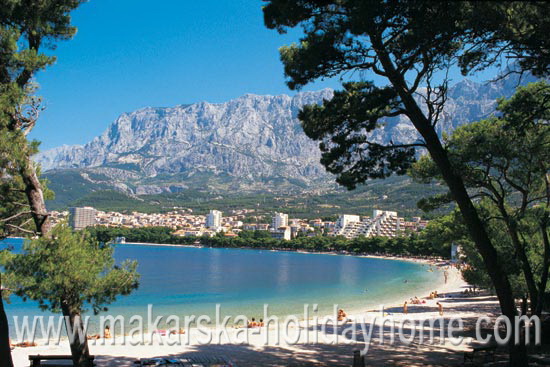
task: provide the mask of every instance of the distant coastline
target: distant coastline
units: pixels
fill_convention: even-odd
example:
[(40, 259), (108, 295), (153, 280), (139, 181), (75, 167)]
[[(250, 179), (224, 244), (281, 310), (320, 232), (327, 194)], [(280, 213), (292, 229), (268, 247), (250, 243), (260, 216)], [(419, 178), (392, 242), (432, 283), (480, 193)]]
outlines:
[[(421, 256), (386, 254), (380, 254), (360, 253), (337, 251), (319, 251), (304, 249), (280, 249), (268, 248), (250, 247), (246, 246), (242, 247), (216, 247), (199, 244), (173, 244), (165, 243), (137, 242), (132, 241), (124, 243), (114, 243), (114, 245), (128, 245), (160, 247), (172, 247), (195, 248), (215, 248), (230, 249), (253, 250), (264, 251), (283, 252), (308, 254), (331, 255), (350, 256), (389, 260), (404, 261), (428, 264), (435, 266), (440, 266), (449, 265), (449, 260), (438, 256)], [(19, 239), (23, 240), (26, 238), (20, 237), (7, 237), (7, 239)]]
[(127, 242), (122, 244), (116, 243), (113, 245), (134, 245), (141, 246), (164, 247), (204, 248), (230, 249), (239, 250), (251, 250), (262, 251), (283, 252), (309, 254), (328, 255), (350, 256), (386, 260), (403, 261), (428, 264), (428, 265), (439, 266), (449, 265), (449, 260), (439, 257), (422, 256), (414, 257), (416, 256), (394, 255), (390, 254), (380, 255), (364, 253), (358, 253), (334, 251), (312, 251), (305, 249), (296, 250), (286, 249), (274, 249), (250, 247), (213, 247), (202, 245), (174, 244), (151, 243), (145, 242)]

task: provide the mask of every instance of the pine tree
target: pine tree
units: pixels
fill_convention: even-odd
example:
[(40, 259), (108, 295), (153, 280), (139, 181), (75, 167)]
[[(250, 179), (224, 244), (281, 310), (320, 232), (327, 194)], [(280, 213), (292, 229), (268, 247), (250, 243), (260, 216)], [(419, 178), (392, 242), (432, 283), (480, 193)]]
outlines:
[[(12, 292), (21, 297), (37, 301), (42, 309), (62, 314), (69, 320), (66, 324), (67, 332), (78, 329), (83, 330), (82, 316), (88, 306), (96, 313), (106, 310), (105, 306), (115, 301), (118, 295), (127, 295), (138, 287), (139, 276), (136, 271), (137, 263), (133, 261), (126, 261), (119, 265), (115, 264), (113, 257), (113, 247), (98, 242), (86, 231), (74, 231), (63, 223), (53, 228), (50, 236), (26, 241), (21, 255), (4, 251), (1, 264), (5, 267), (4, 281)], [(74, 366), (91, 367), (87, 340), (84, 334), (83, 340), (77, 337), (70, 341)]]

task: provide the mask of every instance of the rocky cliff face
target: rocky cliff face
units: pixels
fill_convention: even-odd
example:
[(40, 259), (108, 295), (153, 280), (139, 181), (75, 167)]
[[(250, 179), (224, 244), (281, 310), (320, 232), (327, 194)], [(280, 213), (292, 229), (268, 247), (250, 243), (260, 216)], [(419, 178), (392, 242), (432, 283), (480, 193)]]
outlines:
[(109, 166), (138, 171), (149, 178), (162, 174), (189, 173), (197, 171), (223, 172), (234, 176), (257, 177), (279, 175), (291, 177), (317, 177), (324, 173), (318, 163), (319, 157), (317, 146), (304, 135), (296, 118), (299, 109), (305, 104), (320, 103), (323, 99), (332, 97), (332, 91), (327, 89), (322, 91), (301, 93), (292, 98), (286, 95), (270, 96), (246, 95), (226, 103), (212, 104), (204, 102), (170, 108), (146, 108), (122, 115), (100, 136), (83, 146), (65, 146), (40, 153), (36, 158), (44, 170)]
[[(102, 183), (110, 183), (119, 190), (137, 194), (157, 193), (183, 187), (180, 183), (197, 174), (222, 175), (252, 183), (264, 182), (274, 177), (297, 182), (306, 187), (316, 180), (331, 182), (319, 162), (320, 154), (316, 143), (305, 136), (296, 117), (300, 108), (306, 104), (322, 103), (323, 99), (330, 99), (333, 94), (332, 90), (326, 89), (321, 91), (300, 93), (293, 97), (285, 95), (273, 96), (263, 96), (248, 94), (225, 103), (215, 104), (204, 102), (167, 108), (144, 108), (131, 113), (123, 114), (107, 128), (103, 134), (83, 146), (64, 146), (40, 153), (35, 157), (44, 170), (78, 169), (84, 172), (91, 170), (95, 175), (100, 174)], [(495, 83), (480, 84), (464, 80), (450, 88), (445, 110), (438, 127), (438, 132), (448, 132), (460, 125), (488, 116), (494, 111), (496, 98), (510, 96), (518, 84), (517, 78), (511, 77)], [(405, 116), (388, 120), (384, 127), (374, 133), (373, 138), (381, 142), (412, 142), (419, 137)], [(158, 180), (171, 183), (159, 187)], [(84, 175), (84, 179), (91, 180), (90, 175)]]

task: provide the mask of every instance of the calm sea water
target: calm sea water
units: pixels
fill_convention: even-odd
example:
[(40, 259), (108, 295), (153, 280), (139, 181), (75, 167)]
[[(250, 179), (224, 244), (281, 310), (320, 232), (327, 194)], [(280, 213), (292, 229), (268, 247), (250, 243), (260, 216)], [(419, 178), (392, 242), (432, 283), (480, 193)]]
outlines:
[[(251, 250), (150, 246), (126, 244), (114, 247), (116, 260), (133, 259), (139, 261), (138, 270), (141, 275), (140, 288), (130, 295), (119, 298), (105, 314), (129, 316), (135, 314), (147, 316), (147, 304), (154, 304), (154, 315), (207, 315), (214, 316), (216, 304), (221, 304), (222, 314), (234, 316), (241, 314), (251, 317), (262, 317), (264, 304), (269, 304), (270, 315), (282, 316), (292, 314), (303, 315), (304, 304), (319, 304), (319, 315), (331, 314), (334, 303), (347, 310), (363, 310), (375, 308), (384, 303), (399, 302), (410, 296), (427, 294), (442, 276), (438, 271), (429, 271), (428, 266), (410, 262), (344, 256)], [(13, 316), (50, 315), (39, 310), (36, 303), (11, 296), (11, 303), (6, 306), (13, 334)], [(8, 243), (15, 246), (16, 250), (21, 248), (22, 240), (9, 239), (0, 244), (1, 249)], [(97, 324), (97, 318), (92, 318), (91, 327)]]

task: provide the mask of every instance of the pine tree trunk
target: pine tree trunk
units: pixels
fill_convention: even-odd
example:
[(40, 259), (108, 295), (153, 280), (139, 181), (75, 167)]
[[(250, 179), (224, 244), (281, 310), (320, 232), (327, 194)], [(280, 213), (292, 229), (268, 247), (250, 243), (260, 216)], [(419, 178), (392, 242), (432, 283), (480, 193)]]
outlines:
[(39, 179), (33, 162), (31, 157), (27, 157), (26, 167), (24, 167), (20, 170), (20, 174), (25, 186), (25, 193), (31, 209), (33, 220), (35, 224), (36, 230), (41, 236), (45, 236), (51, 230), (51, 223), (45, 203), (44, 199), (42, 186)]
[(509, 235), (516, 250), (517, 255), (520, 260), (529, 295), (530, 305), (532, 314), (536, 312), (539, 296), (539, 292), (535, 278), (525, 250), (525, 246), (521, 241), (518, 232), (517, 224), (515, 222), (509, 215), (502, 198), (497, 205), (500, 212), (503, 218)]
[(540, 316), (542, 312), (543, 306), (544, 295), (546, 291), (547, 282), (549, 277), (550, 257), (550, 241), (547, 230), (546, 220), (540, 224), (541, 233), (543, 241), (544, 247), (544, 254), (542, 268), (542, 272), (539, 284), (539, 291), (537, 305), (535, 312), (536, 316)]
[[(431, 130), (433, 134), (423, 135), (426, 140), (430, 154), (438, 166), (449, 189), (462, 214), (470, 235), (483, 259), (486, 268), (495, 288), (498, 298), (502, 314), (510, 320), (512, 329), (511, 335), (515, 335), (515, 324), (514, 320), (517, 315), (517, 310), (511, 286), (508, 278), (505, 274), (499, 260), (498, 255), (469, 196), (462, 179), (454, 173), (445, 151), (441, 145), (435, 131)], [(512, 338), (508, 345), (510, 354), (510, 360), (511, 366), (518, 366), (516, 367), (528, 366), (526, 351), (525, 346), (520, 344), (517, 346)]]
[[(74, 339), (70, 341), (70, 346), (73, 363), (73, 367), (93, 367), (93, 363), (91, 363), (87, 340), (86, 335), (84, 335), (84, 340), (80, 340), (77, 332)], [(62, 309), (63, 315), (69, 319), (70, 325), (66, 325), (68, 335), (69, 333), (69, 327), (74, 333), (75, 327), (79, 327), (83, 330), (83, 325), (82, 320), (79, 314), (75, 312), (71, 311), (69, 307), (64, 300), (62, 303)], [(80, 325), (76, 326), (77, 321)]]
[(9, 340), (9, 335), (8, 320), (6, 315), (2, 297), (2, 290), (0, 287), (0, 367), (13, 367), (13, 364)]
[[(31, 213), (37, 232), (42, 236), (47, 235), (51, 228), (51, 224), (45, 204), (42, 187), (37, 174), (35, 166), (30, 155), (27, 154), (25, 167), (21, 167), (20, 174), (25, 186), (25, 193), (32, 213)], [(9, 341), (9, 328), (0, 289), (0, 367), (11, 367), (13, 366)], [(17, 85), (23, 90), (32, 77), (34, 73), (26, 67), (17, 78), (16, 81)], [(38, 51), (41, 42), (40, 38), (31, 35), (29, 38), (29, 49)], [(17, 127), (17, 124), (12, 125)]]
[[(27, 167), (20, 170), (21, 177), (25, 185), (25, 193), (31, 209), (33, 219), (37, 232), (43, 236), (47, 235), (51, 228), (51, 222), (49, 218), (44, 199), (42, 187), (31, 158), (27, 156)], [(7, 317), (3, 305), (3, 301), (0, 297), (0, 357), (0, 367), (11, 367), (13, 366), (9, 341), (9, 327), (7, 321)]]
[(512, 219), (508, 215), (505, 208), (502, 206), (500, 210), (503, 216), (510, 236), (516, 250), (517, 255), (520, 260), (529, 295), (531, 312), (536, 313), (539, 296), (539, 291), (524, 247), (520, 240), (517, 230), (512, 223)]
[[(514, 319), (517, 315), (515, 301), (510, 283), (499, 260), (496, 249), (492, 244), (484, 226), (469, 196), (462, 178), (454, 171), (446, 151), (443, 147), (431, 121), (428, 120), (413, 97), (409, 92), (408, 86), (403, 75), (397, 71), (383, 44), (381, 35), (374, 31), (369, 35), (374, 49), (385, 72), (387, 77), (397, 92), (407, 112), (409, 119), (425, 141), (426, 147), (431, 157), (438, 167), (447, 185), (454, 200), (457, 204), (468, 229), (471, 238), (480, 254), (497, 293), (502, 314), (510, 319), (512, 327), (512, 335), (514, 335), (515, 324)], [(510, 365), (516, 367), (527, 367), (528, 365), (525, 347), (521, 345), (516, 345), (512, 339), (509, 345)]]
[[(498, 298), (502, 314), (507, 317), (511, 321), (512, 331), (511, 335), (515, 335), (515, 324), (514, 320), (517, 315), (517, 311), (511, 286), (508, 278), (505, 274), (499, 260), (498, 255), (468, 194), (462, 179), (452, 171), (452, 168), (444, 150), (437, 137), (437, 144), (432, 146), (428, 145), (432, 158), (438, 165), (454, 199), (458, 206), (469, 231), (470, 236), (475, 243), (476, 247), (483, 259), (486, 268), (495, 288)], [(509, 343), (510, 359), (511, 366), (518, 366), (516, 367), (528, 366), (525, 345), (515, 345), (513, 337)], [(432, 142), (435, 138), (431, 137)], [(433, 134), (436, 135), (434, 130)]]
[[(37, 174), (33, 162), (29, 156), (27, 159), (27, 167), (19, 171), (25, 185), (25, 192), (28, 201), (31, 208), (33, 220), (35, 224), (36, 230), (42, 236), (47, 235), (51, 228), (51, 224), (45, 204), (42, 187)], [(13, 367), (10, 345), (9, 344), (9, 327), (7, 321), (7, 317), (1, 296), (1, 289), (0, 292), (0, 357), (0, 367)]]

